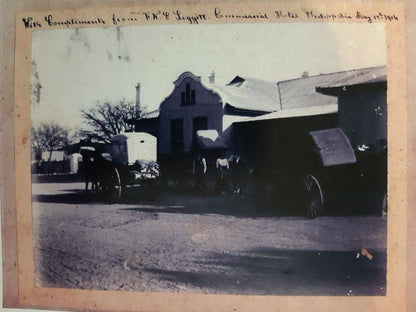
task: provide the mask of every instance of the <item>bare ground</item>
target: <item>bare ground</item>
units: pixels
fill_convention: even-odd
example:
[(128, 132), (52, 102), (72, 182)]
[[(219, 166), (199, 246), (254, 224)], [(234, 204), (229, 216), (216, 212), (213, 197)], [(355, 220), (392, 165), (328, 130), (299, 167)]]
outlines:
[[(74, 288), (167, 292), (248, 294), (331, 295), (384, 295), (386, 286), (386, 219), (375, 216), (326, 216), (311, 220), (288, 213), (278, 214), (275, 209), (266, 208), (261, 201), (236, 197), (201, 197), (185, 194), (162, 193), (152, 201), (131, 200), (112, 205), (97, 201), (84, 193), (82, 183), (33, 183), (33, 209), (35, 272), (36, 283), (41, 286)], [(360, 253), (364, 247), (373, 255), (371, 260)]]

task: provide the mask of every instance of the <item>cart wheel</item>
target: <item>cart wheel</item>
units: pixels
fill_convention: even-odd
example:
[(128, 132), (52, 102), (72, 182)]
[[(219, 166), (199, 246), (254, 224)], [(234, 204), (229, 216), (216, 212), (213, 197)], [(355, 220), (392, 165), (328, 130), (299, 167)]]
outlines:
[(321, 214), (323, 209), (323, 195), (321, 187), (317, 179), (313, 175), (309, 174), (302, 179), (302, 185), (305, 197), (305, 202), (308, 212), (308, 218), (314, 218)]
[(116, 202), (121, 199), (122, 189), (121, 180), (119, 172), (117, 168), (114, 168), (110, 174), (109, 177), (108, 192), (109, 200), (112, 202)]

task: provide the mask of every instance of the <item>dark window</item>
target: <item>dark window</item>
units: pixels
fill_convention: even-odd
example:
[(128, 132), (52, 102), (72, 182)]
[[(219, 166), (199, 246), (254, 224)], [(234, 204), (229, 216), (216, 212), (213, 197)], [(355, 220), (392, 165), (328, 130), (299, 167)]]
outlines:
[(185, 91), (181, 92), (181, 106), (186, 106), (195, 105), (196, 103), (196, 93), (194, 89), (191, 90), (191, 88), (190, 83), (187, 83), (185, 87)]
[(181, 119), (174, 119), (172, 120), (171, 121), (171, 151), (174, 153), (183, 151), (184, 146), (183, 129), (183, 120)]
[(186, 104), (189, 105), (190, 105), (190, 85), (188, 82), (186, 85)]
[(184, 106), (186, 105), (186, 96), (185, 92), (181, 92), (181, 105)]
[(199, 130), (207, 130), (208, 128), (208, 126), (207, 117), (203, 116), (199, 117), (197, 117), (193, 118), (193, 140), (192, 144), (193, 144), (195, 148), (196, 141), (197, 143), (196, 138), (197, 138), (196, 133)]
[(195, 105), (195, 90), (192, 90), (191, 93), (191, 103), (189, 104), (194, 105)]

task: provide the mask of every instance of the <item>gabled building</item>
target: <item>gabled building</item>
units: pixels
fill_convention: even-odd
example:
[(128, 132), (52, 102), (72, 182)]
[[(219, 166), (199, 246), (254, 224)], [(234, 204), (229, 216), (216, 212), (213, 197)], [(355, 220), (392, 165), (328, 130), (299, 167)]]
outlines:
[(191, 151), (195, 143), (197, 131), (210, 129), (215, 130), (221, 134), (223, 130), (222, 120), (223, 114), (223, 104), (221, 96), (211, 88), (209, 88), (202, 83), (200, 78), (189, 72), (184, 72), (174, 83), (174, 89), (170, 95), (160, 104), (158, 150), (159, 155), (167, 155)]

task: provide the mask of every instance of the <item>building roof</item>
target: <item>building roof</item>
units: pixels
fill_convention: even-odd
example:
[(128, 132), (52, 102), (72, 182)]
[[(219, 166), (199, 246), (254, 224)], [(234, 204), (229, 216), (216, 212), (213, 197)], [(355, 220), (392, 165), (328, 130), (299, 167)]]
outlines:
[(382, 81), (386, 80), (386, 66), (374, 67), (345, 71), (299, 78), (275, 82), (254, 79), (237, 76), (228, 84), (224, 86), (216, 86), (212, 88), (219, 93), (223, 100), (223, 104), (232, 106), (234, 108), (242, 110), (268, 113), (281, 110), (301, 108), (330, 106), (337, 105), (337, 99), (331, 96), (318, 91), (318, 87), (329, 86), (333, 87), (349, 84), (356, 84), (364, 81), (369, 82)]
[(180, 85), (183, 81), (183, 80), (187, 78), (191, 78), (196, 81), (199, 82), (201, 82), (201, 77), (199, 76), (194, 75), (192, 72), (187, 71), (185, 72), (184, 72), (178, 77), (176, 81), (173, 82), (175, 86), (176, 87)]
[(343, 86), (347, 84), (356, 84), (365, 81), (375, 81), (381, 79), (386, 79), (386, 66), (381, 66), (379, 67), (373, 67), (332, 73), (300, 78), (278, 82), (280, 93), (281, 109), (290, 109), (294, 108), (330, 105), (337, 104), (337, 99), (331, 96), (319, 92), (319, 87), (326, 86)]
[(316, 76), (305, 77), (277, 82), (280, 96), (280, 105), (279, 109), (288, 109), (303, 108), (316, 106), (337, 105), (337, 100), (330, 96), (324, 95), (316, 92), (316, 86), (337, 79), (340, 75), (336, 72), (331, 74), (324, 74)]
[(387, 80), (386, 70), (386, 66), (379, 66), (377, 67), (373, 67), (349, 71), (341, 73), (340, 77), (335, 81), (330, 81), (326, 84), (317, 85), (317, 87), (323, 88), (326, 87), (331, 87), (346, 86), (367, 83), (381, 82)]
[(213, 89), (219, 93), (223, 101), (223, 105), (229, 105), (234, 108), (247, 111), (268, 112), (279, 110), (279, 91), (275, 82), (273, 82), (236, 76), (229, 84), (222, 86), (215, 85)]
[(161, 110), (158, 109), (148, 112), (145, 113), (140, 117), (144, 119), (157, 118), (159, 115), (160, 111)]
[(335, 81), (330, 81), (324, 84), (320, 84), (316, 86), (316, 91), (323, 94), (332, 95), (339, 93), (339, 91), (346, 91), (350, 87), (361, 85), (385, 83), (387, 82), (386, 66), (380, 66), (376, 67), (373, 67), (356, 70), (349, 71), (342, 73), (344, 74)]

